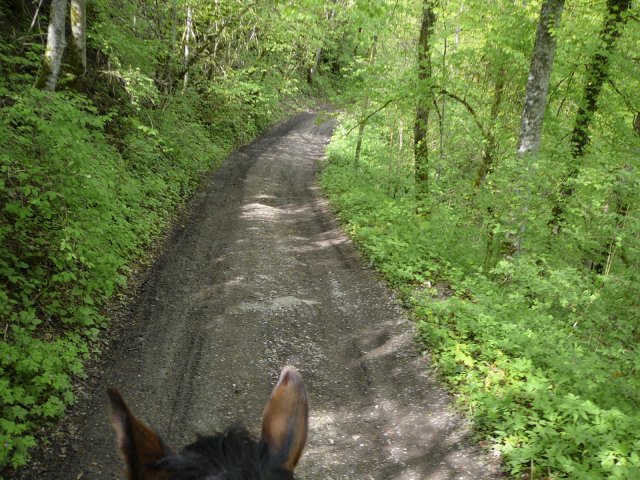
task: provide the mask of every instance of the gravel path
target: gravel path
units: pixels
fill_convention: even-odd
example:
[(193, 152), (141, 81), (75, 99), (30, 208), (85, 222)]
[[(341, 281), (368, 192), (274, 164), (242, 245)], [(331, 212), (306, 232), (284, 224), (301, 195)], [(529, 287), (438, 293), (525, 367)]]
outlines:
[(301, 479), (485, 479), (501, 477), (496, 459), (472, 445), (465, 422), (448, 406), (450, 399), (427, 372), (428, 360), (420, 354), (413, 339), (414, 331), (390, 292), (372, 271), (366, 269), (334, 218), (315, 184), (316, 169), (332, 130), (332, 122), (316, 125), (314, 111), (293, 117), (230, 157), (191, 203), (189, 210), (130, 305), (130, 310), (104, 354), (101, 367), (84, 399), (74, 408), (50, 446), (41, 451), (21, 478), (56, 479), (119, 479), (121, 469), (107, 415), (105, 386), (117, 386), (133, 410), (173, 445), (180, 447), (192, 441), (197, 433), (207, 433), (239, 420), (259, 432), (260, 413), (283, 364), (293, 364), (303, 373), (309, 393), (311, 410), (308, 444), (296, 474)]

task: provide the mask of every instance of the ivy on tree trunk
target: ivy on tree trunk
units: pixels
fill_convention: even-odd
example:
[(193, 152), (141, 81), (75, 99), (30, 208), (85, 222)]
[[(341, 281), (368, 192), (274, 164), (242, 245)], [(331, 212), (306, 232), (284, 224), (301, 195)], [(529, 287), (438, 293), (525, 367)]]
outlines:
[(621, 28), (625, 21), (625, 13), (631, 6), (631, 0), (607, 0), (607, 18), (600, 34), (600, 38), (603, 44), (603, 48), (595, 53), (587, 68), (587, 74), (584, 87), (583, 100), (577, 112), (571, 137), (572, 151), (574, 158), (582, 157), (590, 141), (588, 130), (597, 107), (597, 103), (602, 87), (608, 76), (609, 59), (615, 45), (615, 40), (621, 36)]
[[(621, 35), (621, 29), (626, 19), (625, 13), (631, 8), (631, 0), (607, 0), (607, 17), (599, 35), (602, 46), (593, 56), (587, 67), (586, 76), (582, 99), (576, 115), (570, 141), (573, 158), (577, 160), (582, 158), (590, 141), (589, 130), (590, 125), (597, 108), (598, 99), (603, 86), (608, 77), (608, 69), (611, 54), (615, 46), (615, 42)], [(580, 166), (578, 160), (572, 164), (568, 175), (560, 187), (560, 198), (553, 209), (553, 216), (550, 224), (557, 233), (564, 213), (562, 202), (573, 195), (573, 187), (570, 181), (578, 175)]]

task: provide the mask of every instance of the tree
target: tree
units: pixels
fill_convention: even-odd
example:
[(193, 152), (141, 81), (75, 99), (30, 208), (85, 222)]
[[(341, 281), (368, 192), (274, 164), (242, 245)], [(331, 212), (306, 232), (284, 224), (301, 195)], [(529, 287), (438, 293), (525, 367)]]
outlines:
[(87, 0), (70, 0), (70, 15), (71, 33), (70, 64), (72, 72), (75, 77), (74, 86), (77, 91), (79, 88), (81, 79), (85, 74), (87, 65), (86, 42), (86, 6)]
[(590, 124), (597, 107), (597, 103), (602, 87), (608, 76), (609, 59), (614, 48), (616, 39), (621, 35), (621, 28), (626, 20), (625, 14), (631, 6), (631, 0), (607, 0), (607, 18), (599, 36), (603, 46), (595, 53), (587, 67), (587, 72), (583, 92), (583, 98), (575, 118), (575, 122), (571, 136), (572, 153), (575, 158), (583, 156), (590, 139), (588, 132)]
[(522, 210), (518, 223), (518, 231), (514, 240), (514, 252), (519, 254), (526, 227), (526, 216), (530, 199), (525, 192), (530, 191), (530, 185), (534, 163), (532, 156), (536, 155), (539, 149), (542, 135), (543, 120), (547, 103), (547, 96), (556, 48), (556, 39), (554, 31), (559, 28), (565, 0), (545, 0), (541, 7), (536, 36), (528, 78), (521, 124), (520, 135), (517, 150), (517, 154), (522, 164), (524, 177), (520, 179), (520, 185), (516, 193), (521, 196)]
[(61, 66), (63, 53), (66, 46), (65, 33), (65, 27), (67, 0), (53, 0), (51, 6), (46, 48), (40, 74), (36, 86), (53, 92), (56, 88)]
[(434, 0), (424, 0), (418, 45), (417, 65), (418, 71), (418, 84), (420, 91), (417, 98), (414, 127), (414, 152), (416, 193), (420, 198), (428, 193), (428, 145), (426, 141), (430, 106), (432, 100), (430, 83), (432, 74), (430, 44), (436, 22), (435, 5)]
[[(364, 133), (364, 130), (367, 119), (366, 113), (369, 103), (369, 99), (368, 95), (365, 95), (363, 106), (363, 113), (358, 125), (358, 134), (354, 158), (354, 167), (357, 171), (361, 150)], [(378, 33), (374, 34), (372, 45), (369, 54), (369, 66), (372, 67), (375, 61), (377, 41), (378, 41)]]
[(541, 8), (527, 85), (519, 140), (517, 150), (518, 155), (522, 158), (527, 153), (536, 153), (539, 149), (542, 133), (543, 120), (547, 101), (547, 95), (556, 49), (556, 38), (553, 31), (559, 27), (565, 0), (545, 0)]
[(74, 83), (76, 88), (78, 87), (78, 80), (85, 74), (87, 61), (86, 50), (86, 6), (87, 0), (53, 0), (51, 5), (46, 48), (39, 76), (35, 86), (52, 91), (56, 89), (61, 70), (63, 56), (67, 45), (66, 38), (66, 18), (67, 4), (69, 3), (71, 34), (70, 38), (71, 46), (68, 55), (71, 71), (76, 79)]
[[(593, 56), (587, 66), (582, 98), (576, 116), (570, 139), (572, 156), (577, 161), (582, 158), (590, 141), (589, 128), (597, 107), (598, 99), (603, 86), (608, 77), (608, 70), (611, 54), (615, 46), (615, 41), (621, 36), (621, 28), (626, 20), (625, 14), (631, 7), (631, 0), (607, 0), (607, 17), (599, 35), (601, 46)], [(564, 212), (564, 206), (560, 203), (573, 195), (573, 188), (570, 181), (578, 176), (580, 165), (575, 160), (566, 178), (560, 186), (560, 199), (553, 208), (553, 217), (550, 223), (554, 231), (558, 231)]]
[(184, 30), (183, 41), (184, 46), (183, 49), (183, 61), (185, 69), (183, 80), (183, 92), (187, 90), (189, 75), (189, 71), (187, 67), (189, 66), (190, 47), (190, 43), (194, 36), (193, 29), (193, 9), (192, 5), (187, 5), (185, 31)]

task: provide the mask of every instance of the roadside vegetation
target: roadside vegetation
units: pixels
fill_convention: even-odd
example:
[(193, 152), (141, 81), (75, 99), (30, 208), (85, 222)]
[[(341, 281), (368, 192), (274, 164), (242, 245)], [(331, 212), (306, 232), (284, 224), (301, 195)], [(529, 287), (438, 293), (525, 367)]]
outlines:
[[(367, 30), (371, 48), (361, 54), (343, 96), (346, 105), (328, 152), (321, 183), (350, 235), (370, 262), (398, 291), (418, 324), (419, 336), (440, 375), (475, 422), (479, 438), (502, 454), (508, 471), (517, 478), (640, 478), (640, 290), (638, 155), (640, 151), (640, 70), (634, 52), (640, 36), (637, 5), (624, 2), (565, 2), (425, 2), (408, 2), (403, 10), (395, 3)], [(540, 27), (546, 14), (548, 39), (556, 41), (547, 99), (543, 97), (538, 146), (527, 151), (525, 119), (531, 120), (525, 103), (532, 81), (532, 60), (540, 46)]]
[(74, 378), (83, 377), (83, 361), (97, 352), (95, 340), (108, 325), (103, 308), (126, 284), (133, 263), (165, 232), (178, 209), (198, 186), (201, 179), (237, 146), (247, 142), (287, 114), (299, 109), (321, 90), (313, 75), (319, 75), (326, 66), (314, 62), (319, 45), (312, 36), (326, 19), (324, 6), (310, 2), (305, 12), (287, 6), (236, 2), (58, 1), (46, 2), (0, 1), (0, 469), (26, 464), (38, 429), (62, 415), (66, 407), (74, 401)]

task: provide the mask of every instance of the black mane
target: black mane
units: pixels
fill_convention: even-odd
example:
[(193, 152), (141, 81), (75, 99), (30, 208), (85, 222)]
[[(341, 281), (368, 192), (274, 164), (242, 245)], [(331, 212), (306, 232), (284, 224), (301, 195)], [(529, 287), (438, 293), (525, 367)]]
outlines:
[(201, 436), (193, 443), (177, 453), (149, 426), (133, 414), (116, 388), (107, 389), (111, 407), (111, 419), (116, 435), (119, 452), (124, 462), (127, 480), (293, 480), (293, 473), (305, 446), (308, 429), (309, 404), (306, 390), (301, 374), (292, 366), (285, 366), (263, 410), (260, 441), (253, 439), (246, 428), (237, 425), (211, 436)]
[(237, 426), (233, 426), (223, 432), (210, 436), (201, 436), (193, 443), (183, 449), (180, 453), (166, 457), (159, 461), (153, 468), (170, 472), (170, 480), (293, 480), (293, 474), (280, 466), (280, 462), (275, 461), (269, 454), (267, 447), (262, 441), (258, 442), (251, 437), (246, 428)]

